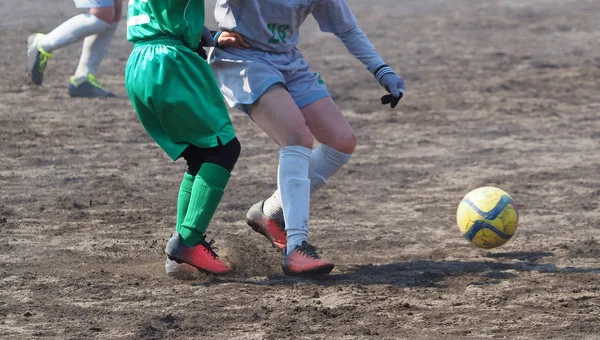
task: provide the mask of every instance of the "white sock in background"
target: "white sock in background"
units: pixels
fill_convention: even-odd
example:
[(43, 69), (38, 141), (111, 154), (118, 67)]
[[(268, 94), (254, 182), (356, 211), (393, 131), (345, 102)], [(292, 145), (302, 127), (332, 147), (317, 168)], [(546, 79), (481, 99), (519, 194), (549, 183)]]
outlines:
[(90, 35), (100, 33), (108, 29), (111, 25), (111, 24), (99, 19), (95, 15), (89, 14), (81, 14), (71, 18), (41, 38), (38, 44), (40, 48), (49, 53), (56, 49), (60, 48), (67, 45), (82, 39)]
[[(349, 161), (351, 154), (346, 154), (338, 151), (326, 145), (322, 144), (312, 151), (311, 159), (309, 168), (310, 190), (312, 194), (327, 184), (328, 179), (332, 177), (341, 167)], [(278, 220), (283, 220), (283, 213), (279, 189), (274, 194), (265, 201), (263, 209), (265, 214), (271, 218)]]
[(87, 79), (89, 74), (97, 74), (97, 70), (100, 64), (107, 53), (112, 38), (118, 26), (118, 23), (112, 23), (109, 28), (100, 33), (88, 36), (84, 39), (81, 56), (79, 62), (79, 63), (74, 75), (76, 81), (80, 82)]
[(308, 178), (308, 173), (311, 156), (311, 149), (300, 146), (290, 146), (281, 148), (280, 152), (278, 172), (278, 187), (280, 192), (286, 224), (285, 228), (287, 237), (287, 250), (288, 254), (298, 245), (308, 240), (309, 220), (310, 188), (310, 181)]

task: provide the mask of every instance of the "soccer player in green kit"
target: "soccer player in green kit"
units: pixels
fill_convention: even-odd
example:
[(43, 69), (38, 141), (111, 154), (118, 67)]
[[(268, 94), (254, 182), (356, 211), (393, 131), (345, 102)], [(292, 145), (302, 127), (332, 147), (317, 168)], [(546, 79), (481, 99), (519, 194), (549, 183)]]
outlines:
[(173, 160), (184, 158), (188, 166), (178, 194), (176, 231), (167, 243), (166, 250), (168, 260), (190, 265), (202, 271), (214, 274), (227, 274), (230, 270), (229, 264), (221, 261), (205, 238), (205, 232), (220, 201), (240, 152), (240, 145), (237, 139), (223, 98), (209, 66), (196, 52), (201, 40), (204, 27), (205, 9), (204, 0), (129, 0), (127, 38), (135, 44), (125, 69), (126, 90), (141, 122), (148, 133)]

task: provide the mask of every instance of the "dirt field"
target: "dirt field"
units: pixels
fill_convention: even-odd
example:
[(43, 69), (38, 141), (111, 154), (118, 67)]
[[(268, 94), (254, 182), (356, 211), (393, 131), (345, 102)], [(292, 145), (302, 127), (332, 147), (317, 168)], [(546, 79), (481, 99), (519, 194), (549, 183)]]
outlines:
[[(275, 189), (277, 147), (242, 114), (231, 112), (244, 150), (208, 235), (216, 240), (221, 253), (237, 263), (234, 274), (221, 278), (203, 277), (191, 282), (176, 281), (164, 275), (164, 245), (174, 227), (176, 191), (185, 168), (182, 162), (172, 163), (144, 132), (126, 96), (122, 74), (130, 48), (122, 22), (99, 78), (121, 97), (109, 100), (70, 100), (65, 87), (77, 63), (80, 44), (60, 50), (50, 62), (42, 88), (28, 84), (25, 43), (29, 33), (49, 30), (76, 12), (70, 0), (1, 1), (0, 17), (0, 338), (121, 339), (452, 339), (456, 338), (561, 339), (600, 339), (600, 80), (600, 0), (453, 0), (349, 0), (361, 24), (385, 59), (405, 77), (408, 95), (396, 111), (377, 103), (383, 91), (335, 37), (318, 32), (312, 19), (306, 24), (301, 46), (315, 71), (321, 72), (331, 92), (354, 126), (360, 144), (351, 162), (313, 199), (311, 239), (337, 266), (332, 275), (315, 281), (284, 277), (279, 266), (280, 255), (244, 223), (245, 212), (258, 198), (266, 197)], [(459, 235), (454, 212), (463, 194), (482, 185), (499, 186), (513, 195), (521, 212), (520, 230), (508, 244), (490, 252), (472, 247)]]

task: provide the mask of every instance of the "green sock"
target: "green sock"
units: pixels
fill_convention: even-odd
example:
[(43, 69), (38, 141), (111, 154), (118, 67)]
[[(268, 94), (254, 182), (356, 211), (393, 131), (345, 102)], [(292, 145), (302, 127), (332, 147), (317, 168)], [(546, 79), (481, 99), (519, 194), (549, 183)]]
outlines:
[(181, 224), (182, 224), (187, 212), (189, 204), (195, 176), (185, 172), (180, 188), (178, 196), (177, 207), (177, 213), (176, 230), (179, 234), (181, 231)]
[(231, 175), (230, 172), (222, 167), (212, 163), (204, 163), (195, 178), (191, 192), (191, 196), (187, 212), (180, 228), (180, 235), (182, 236), (184, 245), (191, 246), (198, 244), (202, 240), (210, 222), (223, 195), (224, 190)]

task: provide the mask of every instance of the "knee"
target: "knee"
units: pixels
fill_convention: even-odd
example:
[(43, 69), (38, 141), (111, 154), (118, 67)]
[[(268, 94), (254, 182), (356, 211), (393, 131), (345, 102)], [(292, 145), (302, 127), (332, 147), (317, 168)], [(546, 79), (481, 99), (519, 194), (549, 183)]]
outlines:
[(110, 7), (91, 8), (89, 12), (97, 18), (107, 23), (111, 24), (114, 22), (115, 18), (115, 8), (112, 6)]
[(348, 154), (352, 154), (355, 150), (357, 145), (357, 138), (354, 132), (355, 131), (351, 131), (344, 137), (344, 141), (342, 149), (338, 151), (346, 153)]
[(331, 147), (340, 152), (347, 154), (352, 154), (356, 148), (357, 142), (357, 138), (353, 130), (349, 129), (348, 131), (338, 132), (335, 136), (334, 140), (327, 144)]
[(191, 145), (183, 152), (182, 156), (186, 161), (188, 168), (187, 173), (193, 176), (196, 176), (205, 160), (207, 155), (205, 149), (201, 149)]
[(187, 148), (181, 156), (186, 160), (188, 168), (187, 173), (188, 173), (194, 176), (198, 173), (201, 167), (205, 163), (212, 163), (220, 166), (230, 172), (232, 171), (239, 157), (241, 150), (239, 139), (235, 138), (225, 145), (221, 145), (216, 147), (203, 149), (192, 145)]
[(222, 147), (224, 152), (226, 161), (223, 167), (231, 172), (238, 159), (241, 152), (241, 145), (238, 139), (236, 137)]
[(314, 138), (311, 132), (307, 126), (303, 125), (296, 128), (290, 131), (285, 135), (284, 140), (280, 143), (282, 147), (291, 146), (301, 146), (309, 148), (313, 147)]
[(205, 162), (215, 164), (220, 166), (230, 172), (232, 171), (239, 157), (241, 151), (241, 147), (240, 143), (238, 139), (234, 137), (231, 141), (224, 145), (219, 146), (212, 149), (212, 153), (207, 157), (206, 156)]

